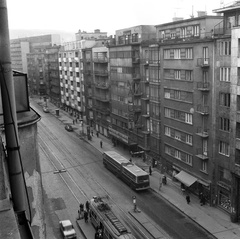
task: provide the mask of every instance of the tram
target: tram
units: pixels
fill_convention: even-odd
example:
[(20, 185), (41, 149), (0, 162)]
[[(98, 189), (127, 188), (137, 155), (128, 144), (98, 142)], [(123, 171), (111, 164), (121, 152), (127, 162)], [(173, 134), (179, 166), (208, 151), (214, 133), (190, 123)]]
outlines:
[(130, 161), (114, 151), (107, 151), (103, 153), (103, 163), (105, 167), (111, 171), (117, 176), (120, 178), (133, 189), (137, 191), (138, 190), (145, 190), (149, 188), (150, 186), (149, 174), (140, 168), (136, 165), (130, 162)]
[(103, 239), (136, 239), (127, 229), (112, 211), (109, 205), (105, 202), (104, 201), (102, 197), (93, 197), (90, 201), (90, 218), (91, 222), (95, 228), (96, 229), (101, 230)]

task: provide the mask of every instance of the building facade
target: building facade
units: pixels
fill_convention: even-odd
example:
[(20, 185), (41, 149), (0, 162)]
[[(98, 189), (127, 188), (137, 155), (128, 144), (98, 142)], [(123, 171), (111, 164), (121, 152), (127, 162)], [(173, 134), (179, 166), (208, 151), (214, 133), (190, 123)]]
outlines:
[(59, 55), (59, 72), (60, 76), (61, 98), (61, 106), (67, 111), (78, 119), (82, 119), (85, 114), (85, 98), (84, 91), (85, 93), (84, 86), (83, 68), (82, 57), (82, 49), (94, 46), (95, 41), (90, 41), (83, 40), (79, 41), (66, 43), (60, 50)]
[(43, 46), (43, 47), (56, 45), (60, 45), (60, 35), (54, 34), (48, 34), (50, 35), (45, 35), (30, 37), (15, 39), (10, 40), (10, 51), (11, 55), (12, 69), (21, 72), (27, 73), (28, 72), (27, 65), (27, 54), (32, 52), (35, 47)]
[(109, 133), (114, 144), (120, 144), (132, 151), (139, 151), (140, 142), (144, 139), (140, 129), (141, 125), (140, 118), (141, 120), (141, 98), (142, 94), (140, 86), (140, 43), (144, 40), (150, 39), (155, 37), (155, 30), (154, 26), (147, 26), (142, 25), (116, 31), (115, 42), (111, 41), (109, 45), (109, 61), (111, 89), (111, 124), (109, 127)]

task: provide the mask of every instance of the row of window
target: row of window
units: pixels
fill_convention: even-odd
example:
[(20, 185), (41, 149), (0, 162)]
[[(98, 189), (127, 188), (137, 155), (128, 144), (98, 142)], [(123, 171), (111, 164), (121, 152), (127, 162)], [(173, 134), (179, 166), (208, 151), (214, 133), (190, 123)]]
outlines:
[(164, 129), (165, 135), (180, 141), (190, 145), (194, 144), (193, 143), (193, 136), (189, 134), (175, 129), (167, 126), (165, 126)]
[(164, 53), (164, 59), (193, 59), (193, 48), (179, 48), (177, 49), (165, 49), (163, 53)]
[(190, 103), (193, 103), (193, 93), (191, 92), (184, 91), (180, 90), (168, 89), (164, 89), (164, 97), (168, 99), (171, 99), (178, 100)]
[(168, 108), (164, 108), (164, 116), (167, 118), (169, 118), (181, 121), (192, 125), (193, 123), (193, 116), (192, 114), (177, 110)]
[(167, 79), (171, 79), (187, 81), (193, 81), (193, 71), (191, 70), (185, 70), (169, 69), (164, 69), (164, 78)]

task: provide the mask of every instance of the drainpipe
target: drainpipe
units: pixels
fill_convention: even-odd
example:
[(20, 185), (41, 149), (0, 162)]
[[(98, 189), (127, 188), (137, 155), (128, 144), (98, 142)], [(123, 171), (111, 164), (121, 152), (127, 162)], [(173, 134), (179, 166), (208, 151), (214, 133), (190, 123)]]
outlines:
[(0, 0), (0, 80), (2, 99), (3, 112), (5, 132), (6, 143), (8, 158), (7, 158), (9, 177), (14, 211), (18, 214), (19, 224), (21, 224), (25, 218), (25, 194), (23, 176), (21, 166), (19, 150), (17, 123), (16, 108), (15, 99), (13, 78), (13, 74), (11, 66), (10, 47), (8, 20), (7, 7), (6, 0)]

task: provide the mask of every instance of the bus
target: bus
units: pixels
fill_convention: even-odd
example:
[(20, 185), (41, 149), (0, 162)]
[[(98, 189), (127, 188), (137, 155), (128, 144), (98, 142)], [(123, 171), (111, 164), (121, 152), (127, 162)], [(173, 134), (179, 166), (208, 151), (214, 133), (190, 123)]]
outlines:
[(103, 199), (103, 197), (93, 197), (90, 201), (90, 218), (91, 222), (95, 228), (98, 232), (100, 231), (102, 238), (107, 239), (136, 239), (117, 217), (113, 212), (110, 207)]
[(121, 155), (114, 151), (107, 151), (103, 153), (103, 162), (104, 166), (115, 174), (115, 175), (121, 179), (134, 190), (138, 191), (139, 190), (145, 190), (149, 188), (150, 186), (149, 174), (142, 169), (125, 158)]

